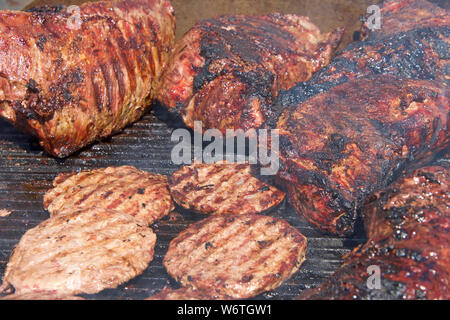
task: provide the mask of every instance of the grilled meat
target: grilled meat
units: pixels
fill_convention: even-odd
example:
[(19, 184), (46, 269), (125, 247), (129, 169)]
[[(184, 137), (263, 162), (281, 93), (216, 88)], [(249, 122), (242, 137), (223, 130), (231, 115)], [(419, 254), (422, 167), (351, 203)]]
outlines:
[(172, 289), (165, 287), (162, 291), (146, 299), (147, 300), (230, 300), (230, 298), (219, 294), (213, 289), (207, 290), (197, 290), (191, 287), (182, 287), (178, 289)]
[(369, 23), (372, 21), (366, 17), (359, 36), (361, 40), (369, 38), (372, 40), (385, 38), (392, 35), (415, 29), (430, 27), (448, 27), (450, 19), (448, 10), (442, 8), (426, 0), (388, 0), (384, 2), (380, 12), (382, 18), (381, 29), (370, 30)]
[(175, 202), (182, 207), (204, 214), (239, 214), (260, 213), (268, 210), (281, 203), (285, 196), (283, 192), (274, 187), (262, 182), (251, 175), (251, 169), (249, 164), (243, 163), (232, 164), (234, 163), (226, 163), (206, 164), (194, 164), (182, 168), (173, 174), (169, 179), (169, 185), (170, 191)]
[(217, 294), (224, 295), (234, 298), (248, 298), (273, 289), (277, 287), (296, 272), (305, 259), (306, 245), (306, 238), (296, 229), (289, 225), (286, 221), (266, 216), (249, 214), (250, 215), (220, 216), (212, 216), (191, 226), (180, 234), (171, 242), (163, 263), (170, 275), (187, 287), (192, 287), (198, 290), (215, 290)]
[(44, 196), (44, 208), (50, 212), (52, 216), (59, 215), (62, 211), (71, 212), (81, 207), (97, 207), (116, 210), (122, 212), (127, 213), (149, 225), (168, 214), (174, 208), (168, 188), (167, 176), (142, 171), (130, 166), (112, 167), (81, 172), (77, 174), (61, 174), (54, 181), (54, 188), (48, 191)]
[(381, 75), (350, 81), (311, 98), (293, 108), (284, 110), (277, 127), (280, 131), (280, 152), (281, 168), (278, 174), (286, 186), (290, 203), (311, 222), (321, 229), (332, 233), (343, 234), (352, 232), (354, 221), (362, 203), (369, 195), (392, 182), (410, 161), (427, 159), (436, 152), (449, 146), (449, 91), (439, 82), (416, 80), (404, 80), (388, 76)]
[[(284, 108), (298, 104), (317, 94), (328, 90), (349, 80), (372, 75), (385, 74), (405, 78), (431, 80), (440, 81), (449, 86), (450, 72), (450, 15), (448, 10), (442, 9), (426, 1), (420, 0), (404, 1), (387, 1), (382, 10), (382, 29), (368, 35), (366, 31), (362, 33), (366, 40), (352, 43), (336, 56), (330, 64), (319, 71), (307, 82), (299, 84), (287, 91), (280, 93), (273, 107), (273, 112), (280, 114)], [(275, 126), (275, 122), (270, 124)]]
[(38, 8), (27, 12), (0, 11), (0, 115), (21, 129), (37, 137), (47, 152), (58, 157), (65, 157), (89, 144), (119, 131), (128, 124), (139, 119), (147, 108), (153, 96), (154, 88), (174, 41), (174, 11), (167, 0), (115, 0), (80, 5), (79, 24), (77, 13), (70, 14), (64, 6)]
[(151, 229), (140, 225), (139, 221), (127, 214), (111, 210), (96, 208), (88, 208), (55, 216), (43, 222), (36, 227), (26, 232), (14, 250), (8, 263), (0, 292), (8, 290), (11, 286), (15, 288), (15, 293), (24, 294), (50, 291), (56, 295), (65, 296), (83, 293), (93, 294), (107, 288), (114, 288), (142, 273), (153, 258), (156, 236)]
[(185, 123), (188, 127), (193, 128), (193, 121), (201, 120), (205, 128), (215, 128), (225, 132), (225, 129), (247, 129), (261, 127), (273, 115), (270, 107), (273, 99), (281, 89), (288, 89), (299, 81), (307, 81), (313, 73), (328, 63), (341, 38), (343, 30), (339, 29), (331, 33), (321, 34), (318, 28), (305, 17), (288, 14), (271, 14), (266, 16), (223, 16), (202, 21), (196, 25), (177, 43), (157, 90), (156, 97), (162, 115), (167, 110)]
[[(448, 250), (450, 243), (450, 202), (449, 195), (450, 175), (449, 166), (432, 166), (420, 169), (393, 184), (387, 189), (377, 194), (368, 205), (364, 213), (369, 241), (346, 258), (342, 267), (326, 282), (318, 287), (303, 294), (300, 299), (450, 299), (450, 256)], [(367, 287), (367, 280), (371, 275), (367, 269), (372, 265), (380, 268), (381, 285), (379, 289)]]

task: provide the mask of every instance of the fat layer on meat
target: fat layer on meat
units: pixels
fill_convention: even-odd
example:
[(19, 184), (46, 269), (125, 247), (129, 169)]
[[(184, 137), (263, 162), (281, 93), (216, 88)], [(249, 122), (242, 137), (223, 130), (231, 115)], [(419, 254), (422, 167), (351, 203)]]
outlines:
[(248, 298), (273, 289), (277, 287), (297, 271), (305, 259), (307, 240), (298, 230), (291, 226), (284, 220), (261, 215), (251, 214), (229, 216), (231, 215), (212, 216), (191, 226), (171, 241), (163, 263), (169, 274), (184, 286), (190, 286), (199, 290), (215, 290), (217, 294), (225, 295), (234, 298)]
[(50, 292), (60, 296), (76, 295), (82, 293), (93, 294), (107, 288), (114, 288), (142, 273), (153, 258), (156, 236), (150, 228), (140, 225), (138, 220), (125, 213), (99, 208), (85, 208), (78, 211), (55, 216), (43, 222), (33, 229), (27, 231), (13, 251), (4, 276), (0, 292), (13, 287), (17, 294), (45, 292)]
[(77, 174), (60, 174), (54, 181), (54, 188), (48, 191), (44, 197), (44, 207), (54, 216), (62, 211), (69, 212), (80, 207), (98, 207), (115, 210), (127, 213), (150, 224), (168, 214), (174, 208), (168, 188), (166, 176), (142, 171), (130, 166), (121, 167), (111, 167), (81, 172)]

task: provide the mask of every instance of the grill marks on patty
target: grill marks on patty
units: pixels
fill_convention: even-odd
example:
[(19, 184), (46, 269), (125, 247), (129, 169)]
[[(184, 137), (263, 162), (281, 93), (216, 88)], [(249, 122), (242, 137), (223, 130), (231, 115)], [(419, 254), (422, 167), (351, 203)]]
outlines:
[[(130, 165), (85, 171), (76, 174), (64, 173), (55, 178), (53, 189), (48, 191), (44, 197), (44, 206), (51, 214), (51, 218), (25, 234), (15, 249), (7, 268), (1, 291), (13, 286), (18, 294), (33, 294), (37, 291), (55, 293), (55, 297), (63, 297), (83, 293), (95, 293), (107, 288), (114, 288), (140, 274), (153, 258), (156, 237), (152, 230), (144, 226), (169, 213), (173, 208), (167, 177), (138, 170)], [(306, 238), (284, 220), (254, 214), (268, 209), (280, 203), (285, 196), (281, 191), (262, 182), (251, 175), (250, 165), (246, 163), (230, 164), (225, 162), (212, 165), (196, 164), (181, 169), (170, 178), (170, 185), (173, 196), (185, 196), (188, 202), (180, 201), (186, 208), (205, 213), (227, 214), (211, 217), (193, 225), (172, 241), (164, 261), (167, 271), (185, 286), (179, 289), (165, 289), (149, 299), (182, 299), (199, 300), (247, 298), (275, 288), (297, 271), (305, 258)]]
[(112, 167), (81, 172), (73, 175), (63, 174), (57, 177), (54, 182), (55, 188), (47, 192), (44, 198), (44, 206), (53, 216), (63, 210), (80, 207), (100, 207), (124, 212), (144, 221), (149, 225), (168, 214), (174, 208), (168, 188), (166, 176), (142, 171), (130, 166)]
[(4, 278), (3, 290), (10, 286), (15, 288), (16, 293), (44, 292), (49, 291), (61, 296), (73, 295), (81, 293), (93, 294), (107, 288), (114, 288), (142, 273), (153, 259), (156, 236), (150, 228), (140, 225), (138, 220), (125, 213), (99, 208), (85, 208), (74, 212), (63, 212), (43, 222), (26, 233), (15, 248), (8, 264)]
[(173, 174), (169, 179), (169, 187), (174, 201), (183, 208), (190, 209), (203, 214), (247, 214), (263, 212), (281, 203), (284, 198), (285, 194), (274, 187), (262, 182), (251, 175), (250, 165), (245, 163), (234, 164), (222, 162), (214, 164), (194, 164), (182, 168)]
[(306, 245), (306, 238), (297, 230), (283, 220), (255, 214), (247, 215), (226, 215), (210, 217), (191, 226), (172, 241), (163, 263), (169, 274), (183, 285), (192, 287), (200, 290), (214, 288), (216, 293), (234, 298), (249, 298), (278, 287), (284, 281), (297, 271), (305, 259)]

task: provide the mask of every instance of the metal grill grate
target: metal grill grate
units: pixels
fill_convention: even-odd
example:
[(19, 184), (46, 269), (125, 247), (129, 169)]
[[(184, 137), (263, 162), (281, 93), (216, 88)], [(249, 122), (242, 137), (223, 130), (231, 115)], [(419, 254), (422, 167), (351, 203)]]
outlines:
[[(129, 165), (156, 173), (169, 174), (178, 168), (170, 160), (170, 154), (173, 144), (170, 140), (171, 129), (148, 113), (141, 121), (126, 128), (123, 132), (103, 142), (94, 145), (65, 160), (54, 159), (45, 154), (34, 139), (20, 132), (4, 121), (0, 120), (0, 209), (5, 208), (14, 212), (7, 217), (0, 218), (0, 273), (2, 277), (12, 250), (26, 231), (48, 218), (48, 213), (43, 210), (42, 199), (44, 193), (51, 187), (53, 178), (61, 172), (69, 172), (110, 166)], [(303, 290), (317, 285), (328, 277), (341, 263), (341, 257), (362, 241), (361, 236), (350, 239), (338, 238), (323, 234), (297, 215), (291, 206), (283, 203), (280, 207), (268, 214), (284, 218), (301, 231), (308, 239), (307, 260), (296, 274), (279, 288), (257, 298), (270, 299), (291, 299)], [(200, 215), (174, 213), (152, 226), (158, 237), (154, 260), (143, 274), (117, 289), (104, 291), (98, 294), (85, 297), (96, 299), (143, 299), (159, 291), (166, 285), (177, 285), (167, 274), (161, 264), (170, 240), (192, 223), (201, 219)]]

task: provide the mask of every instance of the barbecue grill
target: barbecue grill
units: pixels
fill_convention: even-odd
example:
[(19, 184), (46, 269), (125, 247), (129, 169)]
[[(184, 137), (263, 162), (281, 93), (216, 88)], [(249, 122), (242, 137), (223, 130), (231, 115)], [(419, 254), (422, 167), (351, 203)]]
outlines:
[[(45, 154), (34, 139), (20, 132), (4, 121), (0, 120), (0, 207), (13, 211), (7, 218), (0, 218), (0, 274), (3, 275), (12, 250), (26, 231), (49, 217), (48, 213), (43, 208), (42, 199), (44, 194), (52, 185), (53, 179), (60, 173), (112, 166), (129, 165), (156, 173), (169, 174), (179, 167), (170, 162), (170, 153), (174, 143), (170, 139), (172, 129), (149, 113), (139, 121), (108, 140), (94, 145), (64, 160), (55, 159)], [(302, 232), (308, 239), (307, 260), (296, 274), (279, 288), (258, 297), (265, 299), (291, 299), (298, 295), (301, 291), (320, 284), (340, 266), (342, 257), (358, 244), (364, 241), (362, 232), (351, 238), (341, 238), (325, 235), (296, 214), (295, 210), (285, 202), (268, 214), (283, 218)], [(148, 268), (143, 274), (117, 289), (103, 291), (98, 294), (84, 297), (96, 299), (142, 299), (160, 291), (165, 285), (178, 286), (165, 271), (162, 262), (170, 241), (193, 222), (200, 220), (205, 216), (183, 212), (179, 208), (171, 215), (152, 226), (158, 236), (155, 251), (155, 257)]]
[[(169, 174), (179, 168), (170, 161), (170, 153), (175, 143), (170, 140), (172, 129), (167, 124), (159, 120), (150, 112), (135, 124), (128, 126), (123, 132), (104, 141), (88, 147), (66, 159), (54, 159), (44, 152), (35, 139), (22, 133), (3, 120), (0, 120), (0, 209), (6, 209), (14, 212), (7, 217), (0, 218), (0, 273), (2, 277), (12, 250), (25, 232), (49, 217), (48, 213), (43, 209), (42, 199), (44, 194), (52, 185), (52, 181), (59, 173), (77, 171), (111, 166), (130, 165), (155, 173)], [(172, 2), (177, 12), (178, 38), (197, 20), (214, 16), (220, 13), (234, 13), (261, 14), (276, 11), (297, 13), (309, 16), (325, 33), (339, 26), (347, 26), (347, 31), (342, 45), (347, 44), (351, 39), (353, 31), (359, 27), (358, 17), (372, 2), (363, 0), (353, 1), (344, 0), (310, 1), (280, 1), (262, 0), (257, 2), (249, 0), (244, 1), (181, 0)], [(300, 230), (308, 239), (308, 249), (305, 262), (297, 273), (277, 289), (257, 297), (259, 299), (292, 299), (304, 290), (316, 286), (328, 278), (342, 264), (342, 257), (359, 244), (365, 242), (364, 233), (360, 227), (351, 238), (341, 238), (325, 234), (311, 225), (298, 215), (286, 201), (268, 214), (285, 219), (292, 225)], [(94, 295), (83, 296), (90, 299), (142, 299), (160, 291), (166, 285), (176, 288), (178, 284), (165, 272), (162, 261), (171, 239), (194, 222), (200, 220), (205, 216), (185, 212), (178, 208), (171, 215), (153, 225), (158, 238), (155, 250), (155, 257), (146, 271), (140, 276), (114, 290), (106, 290)], [(48, 3), (50, 4), (61, 3), (61, 0), (36, 1), (36, 4)], [(78, 4), (84, 1), (64, 1), (68, 4)]]

